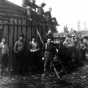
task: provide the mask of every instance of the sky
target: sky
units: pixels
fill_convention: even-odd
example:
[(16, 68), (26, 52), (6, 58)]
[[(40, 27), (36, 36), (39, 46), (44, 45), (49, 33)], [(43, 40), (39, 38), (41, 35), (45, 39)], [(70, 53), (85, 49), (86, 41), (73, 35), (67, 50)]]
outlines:
[[(51, 6), (52, 10), (52, 15), (54, 18), (55, 16), (58, 22), (58, 24), (60, 24), (59, 28), (58, 26), (57, 28), (61, 30), (62, 30), (63, 26), (66, 25), (70, 28), (76, 29), (77, 31), (78, 27), (78, 23), (80, 23), (80, 30), (85, 30), (83, 29), (88, 30), (88, 25), (87, 27), (88, 23), (88, 10), (87, 12), (88, 4), (88, 0), (36, 0), (36, 4), (40, 5), (42, 2), (45, 2), (46, 4), (45, 8), (44, 8), (46, 12)], [(16, 4), (21, 6), (22, 4), (22, 0), (8, 0)]]

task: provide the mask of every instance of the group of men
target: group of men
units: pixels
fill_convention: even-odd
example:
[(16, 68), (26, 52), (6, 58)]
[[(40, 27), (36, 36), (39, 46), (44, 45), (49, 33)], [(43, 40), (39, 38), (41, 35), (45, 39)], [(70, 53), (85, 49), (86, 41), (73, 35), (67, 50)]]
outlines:
[[(23, 35), (20, 35), (18, 38), (17, 42), (16, 40), (13, 47), (11, 51), (8, 45), (8, 41), (7, 43), (6, 38), (2, 38), (0, 44), (0, 71), (2, 76), (6, 71), (8, 68), (8, 71), (11, 71), (16, 74), (23, 74), (21, 75), (27, 74), (27, 73), (32, 71), (37, 69), (35, 68), (38, 66), (39, 68), (39, 70), (41, 66), (39, 67), (38, 64), (40, 59), (37, 58), (40, 58), (39, 51), (40, 53), (40, 49), (38, 44), (36, 40), (34, 39), (36, 38), (32, 38), (32, 41), (29, 41), (27, 42)], [(12, 51), (12, 56), (10, 56), (11, 54), (10, 54), (11, 52)]]
[[(27, 41), (23, 35), (20, 35), (15, 43), (13, 48), (12, 69), (15, 74), (19, 74), (26, 75), (33, 72), (34, 73), (38, 72), (39, 73), (45, 72), (43, 73), (46, 74), (54, 71), (54, 67), (55, 68), (59, 71), (67, 72), (69, 71), (68, 68), (71, 71), (70, 67), (73, 67), (74, 63), (76, 63), (78, 64), (81, 60), (85, 58), (85, 57), (88, 58), (88, 42), (87, 38), (83, 38), (79, 40), (74, 36), (68, 36), (63, 39), (60, 40), (59, 44), (55, 44), (53, 39), (52, 38), (48, 38), (46, 42), (40, 47), (39, 43), (36, 40), (36, 38), (32, 38), (32, 40), (31, 41)], [(2, 38), (0, 45), (0, 65), (1, 73), (3, 73), (7, 68), (8, 70), (9, 64), (9, 48), (5, 38)]]
[(14, 54), (15, 58), (14, 64), (13, 68), (14, 67), (13, 69), (16, 70), (14, 71), (24, 75), (27, 74), (29, 74), (29, 72), (34, 72), (32, 73), (38, 72), (39, 72), (39, 71), (41, 68), (40, 64), (42, 63), (42, 59), (40, 59), (41, 57), (41, 53), (40, 55), (41, 51), (41, 50), (38, 43), (35, 38), (32, 38), (32, 41), (29, 41), (25, 40), (24, 36), (22, 35), (20, 35), (18, 39), (15, 43), (13, 53), (14, 51), (15, 56)]
[[(68, 73), (73, 71), (80, 66), (84, 65), (84, 63), (87, 59), (88, 61), (88, 38), (86, 37), (82, 38), (75, 35), (70, 35), (71, 34), (67, 35), (68, 36), (62, 38), (58, 41), (61, 41), (57, 44), (54, 43), (54, 40), (50, 39), (48, 39), (46, 43), (48, 46), (49, 47), (45, 46), (45, 50), (44, 55), (45, 53), (44, 58), (45, 58), (44, 65), (44, 73), (47, 74), (47, 71), (50, 75), (50, 69), (52, 72), (52, 69), (57, 75), (57, 71), (56, 73), (57, 70), (61, 75), (64, 73)], [(54, 70), (55, 67), (56, 70)], [(52, 68), (53, 66), (53, 69)]]

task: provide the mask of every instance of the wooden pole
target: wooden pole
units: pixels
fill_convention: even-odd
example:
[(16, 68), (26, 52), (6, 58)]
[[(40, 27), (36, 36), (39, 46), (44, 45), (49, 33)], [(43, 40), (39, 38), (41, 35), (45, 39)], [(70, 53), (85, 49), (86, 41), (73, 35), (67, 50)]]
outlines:
[(60, 79), (60, 78), (59, 74), (54, 65), (55, 64), (52, 64), (53, 66), (54, 71), (58, 79)]

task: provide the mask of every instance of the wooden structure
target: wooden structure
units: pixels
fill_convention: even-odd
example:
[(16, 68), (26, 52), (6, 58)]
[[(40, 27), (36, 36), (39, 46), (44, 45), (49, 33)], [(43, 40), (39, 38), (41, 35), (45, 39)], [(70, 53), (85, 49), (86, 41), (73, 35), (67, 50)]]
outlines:
[(38, 38), (37, 32), (39, 32), (42, 37), (42, 39), (45, 39), (45, 36), (49, 29), (49, 27), (53, 28), (52, 23), (51, 25), (47, 23), (45, 19), (41, 16), (36, 13), (37, 12), (32, 12), (31, 17), (32, 15), (32, 20), (30, 20), (30, 16), (27, 16), (26, 11), (27, 10), (23, 7), (18, 6), (6, 0), (0, 0), (0, 40), (2, 37), (6, 37), (6, 38), (8, 42), (9, 47), (12, 48), (14, 44), (14, 43), (17, 39), (19, 35), (23, 33), (25, 36), (25, 37), (27, 40), (31, 40), (32, 37), (34, 37)]
[(0, 39), (3, 37), (5, 37), (7, 40), (10, 47), (12, 47), (14, 42), (17, 38), (19, 34), (23, 29), (24, 32), (25, 28), (26, 22), (25, 12), (24, 14), (25, 10), (18, 6), (16, 6), (16, 5), (9, 2), (5, 0), (0, 0)]

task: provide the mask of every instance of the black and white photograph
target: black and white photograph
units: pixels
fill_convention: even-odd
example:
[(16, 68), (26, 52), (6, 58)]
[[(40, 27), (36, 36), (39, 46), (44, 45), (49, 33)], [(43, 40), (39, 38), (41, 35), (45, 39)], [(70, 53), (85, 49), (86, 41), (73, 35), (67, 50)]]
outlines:
[(88, 0), (0, 0), (0, 88), (88, 88), (88, 10), (87, 12), (88, 4)]

